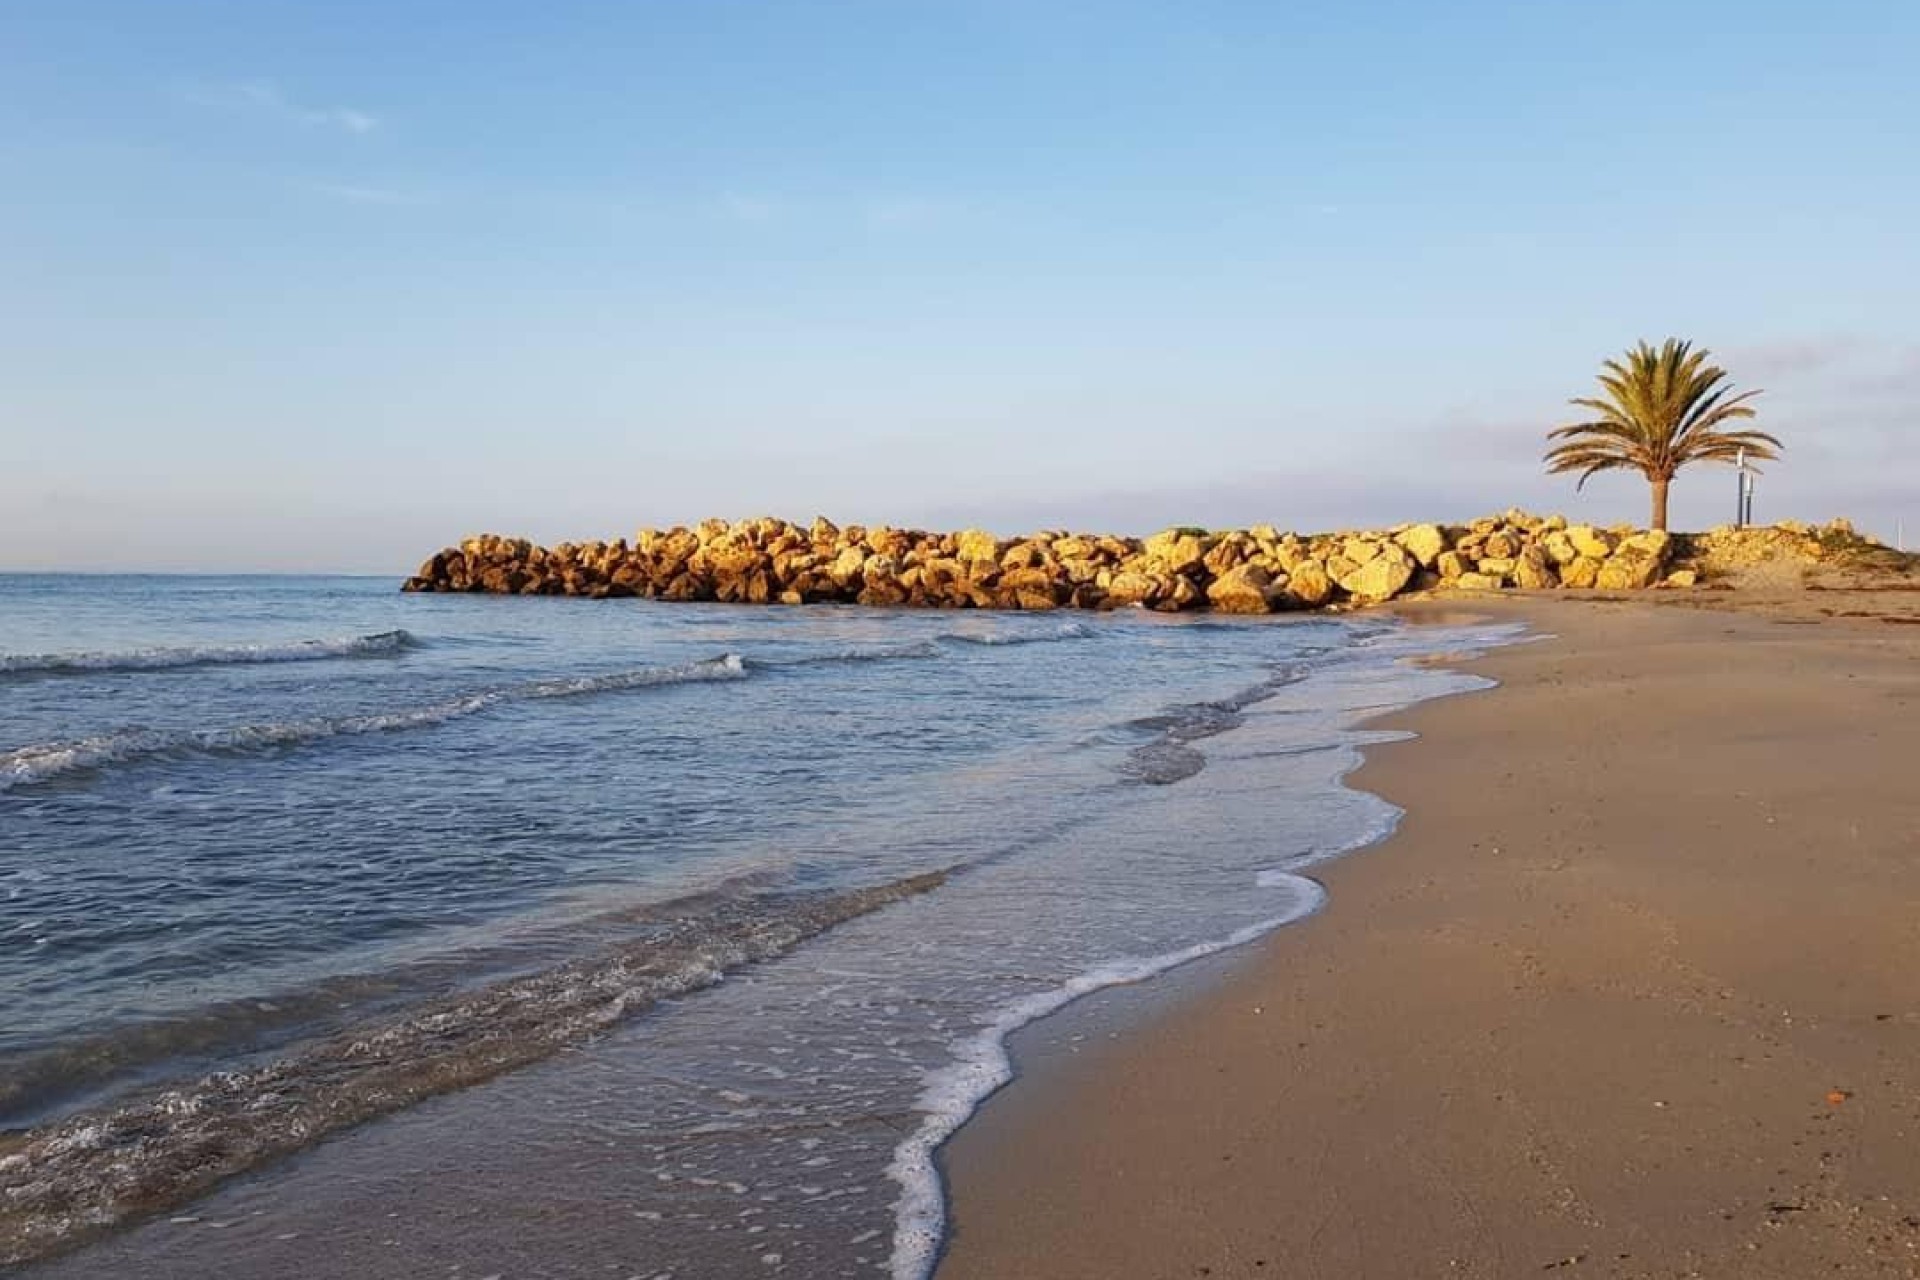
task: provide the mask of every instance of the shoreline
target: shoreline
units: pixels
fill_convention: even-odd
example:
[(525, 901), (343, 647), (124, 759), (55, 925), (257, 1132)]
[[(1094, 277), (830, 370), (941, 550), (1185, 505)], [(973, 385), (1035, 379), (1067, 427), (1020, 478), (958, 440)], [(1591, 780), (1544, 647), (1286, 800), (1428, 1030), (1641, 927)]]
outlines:
[[(928, 1135), (979, 1098), (974, 1086), (994, 1069), (1002, 1027), (1083, 991), (1244, 938), (1243, 922), (1262, 930), (1319, 903), (1319, 885), (1283, 871), (1296, 862), (1375, 842), (1397, 816), (1386, 804), (1337, 784), (1359, 759), (1353, 719), (1475, 681), (1400, 664), (1430, 645), (1478, 641), (1376, 626), (1208, 628), (1201, 653), (1240, 656), (1196, 675), (1189, 645), (1166, 646), (1160, 626), (1116, 628), (1111, 646), (1132, 677), (1154, 669), (1135, 653), (1165, 654), (1185, 701), (1168, 704), (1160, 680), (1117, 702), (1104, 688), (1077, 716), (1128, 731), (1105, 745), (1141, 751), (1193, 729), (1206, 744), (1207, 768), (1172, 790), (1127, 788), (1118, 750), (1083, 755), (1059, 776), (1081, 790), (1038, 789), (1023, 811), (988, 772), (1000, 826), (1027, 813), (1015, 857), (988, 858), (940, 895), (848, 926), (774, 964), (603, 1036), (575, 1063), (558, 1059), (422, 1102), (233, 1179), (173, 1217), (147, 1217), (47, 1265), (44, 1275), (94, 1275), (135, 1261), (150, 1274), (199, 1275), (215, 1256), (226, 1274), (392, 1274), (450, 1259), (483, 1269), (509, 1254), (545, 1274), (586, 1274), (619, 1257), (640, 1273), (733, 1274), (770, 1254), (797, 1275), (874, 1265), (903, 1225), (888, 1182), (941, 1194), (932, 1164), (907, 1165), (921, 1147), (902, 1126), (917, 1118)], [(1294, 650), (1307, 666), (1329, 653), (1325, 686), (1275, 662)], [(1003, 945), (984, 955), (979, 924), (1016, 911), (1020, 927), (995, 926)], [(1189, 875), (1177, 894), (1162, 878), (1170, 849), (1187, 854)], [(697, 1096), (654, 1091), (662, 1078), (702, 1082)], [(1259, 846), (1245, 846), (1234, 833), (1244, 823), (1269, 832)], [(956, 652), (990, 659), (1012, 639), (995, 630), (993, 647)], [(715, 1187), (739, 1210), (714, 1218)], [(1143, 897), (1156, 902), (1150, 918), (1132, 918)], [(418, 1180), (421, 1166), (448, 1171), (446, 1179)], [(1281, 794), (1270, 786), (1276, 772), (1294, 780)], [(905, 957), (904, 965), (874, 965), (874, 955)], [(1239, 709), (1275, 704), (1240, 724)], [(1063, 651), (1052, 666), (1089, 662)], [(117, 1139), (96, 1154), (117, 1162)], [(526, 1219), (527, 1230), (486, 1230)]]
[(1094, 994), (1013, 1037), (1016, 1081), (983, 1105), (943, 1153), (952, 1213), (939, 1280), (1000, 1276), (1503, 1276), (1544, 1269), (1576, 1275), (1920, 1275), (1920, 1011), (1912, 996), (1920, 949), (1909, 906), (1920, 894), (1920, 802), (1905, 792), (1920, 735), (1900, 709), (1915, 701), (1920, 649), (1909, 630), (1823, 620), (1817, 600), (1742, 600), (1736, 612), (1597, 601), (1493, 600), (1410, 606), (1524, 619), (1548, 639), (1455, 664), (1501, 682), (1473, 698), (1443, 697), (1366, 726), (1416, 731), (1417, 740), (1372, 747), (1350, 781), (1406, 810), (1395, 835), (1317, 870), (1331, 897), (1322, 914), (1153, 987)]

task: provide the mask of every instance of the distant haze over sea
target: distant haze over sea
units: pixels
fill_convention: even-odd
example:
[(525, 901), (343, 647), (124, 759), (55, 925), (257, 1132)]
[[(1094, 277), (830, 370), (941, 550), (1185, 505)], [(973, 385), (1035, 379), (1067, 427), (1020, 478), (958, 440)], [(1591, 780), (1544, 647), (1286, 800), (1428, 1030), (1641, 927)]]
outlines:
[[(706, 506), (678, 494), (653, 507), (613, 500), (589, 510), (592, 491), (537, 511), (509, 493), (470, 499), (442, 492), (421, 495), (421, 505), (329, 516), (294, 513), (229, 520), (206, 510), (188, 517), (162, 510), (165, 499), (139, 500), (117, 509), (113, 523), (88, 523), (86, 503), (60, 504), (56, 495), (21, 508), (0, 508), (0, 571), (361, 573), (403, 578), (436, 548), (483, 529), (517, 534), (545, 543), (631, 537), (637, 528), (769, 514), (804, 522), (821, 513), (840, 522), (941, 529), (981, 527), (1007, 536), (1051, 527), (1141, 536), (1176, 524), (1220, 528), (1265, 523), (1300, 532), (1386, 526), (1423, 520), (1458, 521), (1513, 506), (1601, 525), (1645, 523), (1646, 485), (1635, 476), (1597, 476), (1582, 495), (1546, 476), (1528, 475), (1529, 465), (1488, 470), (1514, 472), (1510, 483), (1446, 482), (1351, 473), (1230, 479), (1218, 485), (1028, 496), (1016, 487), (963, 500), (933, 496), (918, 499), (880, 489), (811, 501), (800, 485), (790, 501), (731, 499), (718, 492)], [(1824, 491), (1796, 470), (1797, 455), (1759, 479), (1756, 520), (1849, 518), (1866, 534), (1892, 543), (1903, 522), (1910, 547), (1920, 530), (1920, 497), (1876, 476), (1864, 476), (1848, 502), (1824, 503)], [(1703, 467), (1684, 472), (1674, 486), (1674, 528), (1697, 530), (1732, 520), (1734, 475), (1721, 468)]]

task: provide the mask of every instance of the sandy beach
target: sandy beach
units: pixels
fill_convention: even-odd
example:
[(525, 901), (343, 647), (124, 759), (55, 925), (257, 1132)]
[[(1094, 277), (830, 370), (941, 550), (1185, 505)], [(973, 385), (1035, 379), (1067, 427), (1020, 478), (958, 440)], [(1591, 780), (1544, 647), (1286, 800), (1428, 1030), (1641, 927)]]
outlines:
[(1393, 839), (1324, 869), (1332, 900), (1323, 914), (1185, 982), (1187, 999), (1135, 989), (1087, 1000), (1015, 1040), (1022, 1077), (992, 1100), (947, 1150), (955, 1229), (940, 1280), (1019, 1277), (1701, 1277), (1920, 1276), (1920, 634), (1913, 595), (1795, 593), (1687, 600), (1735, 609), (1574, 600), (1475, 603), (1553, 637), (1469, 663), (1501, 686), (1386, 719), (1420, 738), (1374, 750), (1353, 781), (1409, 811)]

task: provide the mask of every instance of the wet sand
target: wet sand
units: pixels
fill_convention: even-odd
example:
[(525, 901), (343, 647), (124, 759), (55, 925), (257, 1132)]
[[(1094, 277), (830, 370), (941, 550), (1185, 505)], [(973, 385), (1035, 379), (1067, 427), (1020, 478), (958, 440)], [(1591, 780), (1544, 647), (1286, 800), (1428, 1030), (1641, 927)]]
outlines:
[(1502, 686), (1386, 719), (1422, 740), (1375, 749), (1353, 781), (1409, 810), (1395, 838), (1324, 869), (1329, 908), (1223, 966), (1179, 980), (1188, 998), (1118, 992), (1082, 1002), (1015, 1039), (1023, 1077), (993, 1099), (947, 1149), (955, 1228), (939, 1280), (1094, 1277), (1662, 1277), (1920, 1276), (1920, 635), (1912, 596), (1714, 600), (1745, 612), (1592, 601), (1486, 602), (1557, 637), (1470, 663)]

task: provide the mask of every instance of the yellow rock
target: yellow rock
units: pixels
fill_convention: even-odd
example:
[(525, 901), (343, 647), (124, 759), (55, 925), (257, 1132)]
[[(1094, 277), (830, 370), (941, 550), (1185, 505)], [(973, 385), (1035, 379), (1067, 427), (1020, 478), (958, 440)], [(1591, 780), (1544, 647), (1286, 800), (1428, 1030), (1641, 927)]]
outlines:
[(964, 561), (999, 564), (1003, 543), (991, 534), (979, 529), (968, 529), (958, 534), (955, 540), (955, 558)]
[(1148, 539), (1142, 549), (1142, 554), (1154, 571), (1170, 575), (1189, 575), (1199, 572), (1203, 567), (1208, 544), (1192, 530), (1176, 528), (1161, 532)]
[(1271, 612), (1276, 594), (1271, 576), (1266, 570), (1253, 565), (1241, 565), (1225, 572), (1207, 588), (1206, 596), (1214, 608), (1226, 613), (1257, 614)]
[(1296, 563), (1288, 576), (1286, 590), (1288, 599), (1302, 607), (1316, 608), (1326, 603), (1331, 596), (1333, 589), (1333, 583), (1324, 565), (1313, 559), (1303, 559)]
[(1602, 561), (1612, 553), (1614, 545), (1609, 536), (1589, 525), (1573, 525), (1565, 531), (1568, 539), (1579, 555)]
[(1527, 590), (1541, 590), (1559, 586), (1559, 578), (1549, 563), (1545, 553), (1538, 545), (1527, 547), (1516, 561), (1512, 574), (1515, 586)]
[(1568, 587), (1578, 589), (1590, 589), (1597, 585), (1603, 561), (1583, 555), (1564, 565), (1561, 571), (1562, 584)]
[(1336, 580), (1358, 603), (1376, 603), (1392, 598), (1406, 587), (1414, 572), (1414, 562), (1405, 552), (1396, 547), (1383, 550), (1372, 558)]
[(1418, 524), (1407, 528), (1395, 536), (1395, 542), (1407, 552), (1421, 568), (1434, 569), (1439, 558), (1447, 549), (1447, 542), (1444, 532), (1435, 524)]

